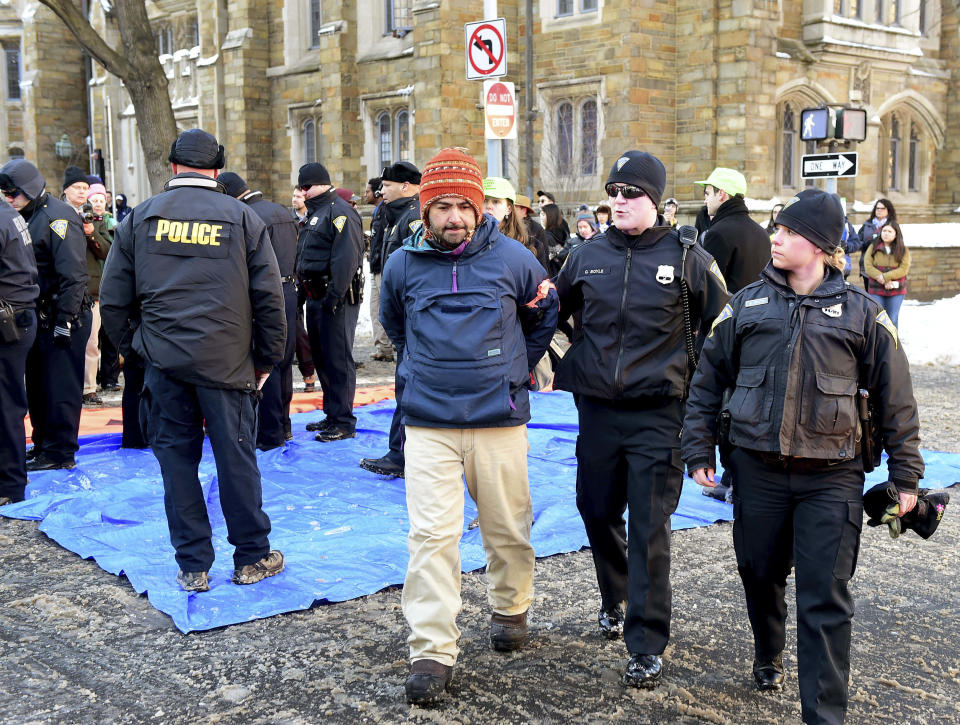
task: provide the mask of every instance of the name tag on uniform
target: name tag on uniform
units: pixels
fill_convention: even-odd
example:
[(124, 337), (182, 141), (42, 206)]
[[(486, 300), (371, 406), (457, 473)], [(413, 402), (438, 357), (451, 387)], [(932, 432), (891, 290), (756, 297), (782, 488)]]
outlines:
[(743, 304), (745, 308), (768, 304), (770, 298), (766, 297), (761, 297), (763, 298), (759, 298), (748, 300)]
[(603, 275), (608, 273), (608, 269), (604, 268), (590, 268), (582, 270), (584, 275)]
[(172, 220), (161, 218), (155, 218), (148, 221), (149, 239), (148, 248), (151, 253), (179, 256), (214, 258), (225, 258), (228, 254), (228, 247), (230, 240), (231, 224), (221, 221)]

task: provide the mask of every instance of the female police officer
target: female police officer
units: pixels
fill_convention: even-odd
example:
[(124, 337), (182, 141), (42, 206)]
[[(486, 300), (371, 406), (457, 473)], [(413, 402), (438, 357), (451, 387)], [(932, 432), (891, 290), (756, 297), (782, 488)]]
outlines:
[(737, 293), (713, 324), (692, 383), (684, 424), (682, 455), (698, 485), (713, 486), (716, 421), (724, 389), (731, 387), (730, 465), (734, 475), (734, 544), (755, 643), (754, 677), (760, 690), (780, 690), (783, 682), (782, 651), (785, 645), (785, 582), (792, 565), (796, 566), (799, 684), (804, 723), (841, 723), (845, 717), (853, 604), (847, 586), (855, 568), (862, 522), (863, 469), (857, 453), (859, 431), (856, 401), (858, 387), (870, 391), (889, 457), (888, 470), (899, 492), (901, 516), (915, 506), (917, 483), (924, 470), (918, 447), (919, 422), (906, 359), (894, 328), (885, 312), (862, 291), (846, 284), (837, 265), (844, 215), (835, 196), (818, 190), (806, 190), (790, 201), (778, 215), (771, 260), (758, 280)]

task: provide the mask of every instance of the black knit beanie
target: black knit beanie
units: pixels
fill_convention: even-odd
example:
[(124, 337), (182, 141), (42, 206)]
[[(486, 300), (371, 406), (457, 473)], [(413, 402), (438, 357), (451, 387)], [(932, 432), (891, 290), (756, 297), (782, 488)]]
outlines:
[(786, 227), (800, 234), (827, 254), (833, 254), (840, 244), (844, 225), (844, 215), (842, 207), (835, 195), (818, 189), (806, 189), (788, 201), (775, 219), (775, 223)]
[(633, 150), (622, 154), (614, 163), (605, 184), (616, 183), (631, 184), (640, 187), (649, 196), (655, 207), (659, 207), (666, 185), (666, 174), (665, 167), (659, 159), (651, 154), (637, 150)]

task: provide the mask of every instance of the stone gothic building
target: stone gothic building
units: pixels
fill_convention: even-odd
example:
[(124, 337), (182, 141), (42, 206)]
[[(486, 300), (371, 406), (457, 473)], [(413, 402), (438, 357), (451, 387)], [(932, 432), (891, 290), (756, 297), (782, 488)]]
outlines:
[[(841, 195), (864, 204), (882, 195), (907, 209), (913, 220), (955, 221), (960, 195), (960, 39), (954, 0), (681, 0), (534, 0), (528, 19), (525, 0), (499, 0), (498, 15), (506, 19), (509, 79), (517, 85), (520, 137), (503, 145), (506, 173), (520, 189), (553, 189), (566, 204), (600, 201), (607, 168), (622, 150), (639, 147), (655, 152), (668, 166), (668, 195), (699, 207), (699, 188), (692, 185), (718, 164), (743, 170), (758, 210), (775, 197), (788, 198), (807, 183), (801, 177), (801, 155), (818, 151), (817, 143), (801, 141), (800, 112), (807, 107), (851, 105), (867, 110), (867, 139), (848, 148), (859, 153), (859, 175), (838, 181)], [(421, 166), (441, 147), (460, 144), (485, 161), (481, 82), (465, 80), (464, 23), (480, 20), (482, 3), (448, 0), (146, 0), (179, 127), (201, 126), (217, 135), (228, 149), (228, 166), (284, 204), (299, 166), (308, 160), (326, 163), (336, 184), (358, 190), (387, 163), (406, 158)], [(0, 37), (4, 50), (5, 117), (0, 138), (6, 156), (26, 154), (54, 179), (68, 161), (87, 160), (88, 149), (100, 149), (111, 186), (137, 202), (149, 195), (133, 109), (119, 81), (85, 58), (59, 20), (35, 0), (0, 0)], [(107, 40), (118, 40), (107, 0), (78, 0)], [(527, 23), (531, 23), (532, 86), (526, 85)], [(72, 157), (57, 156), (57, 140), (72, 140)], [(528, 102), (533, 106), (532, 142), (525, 132)]]

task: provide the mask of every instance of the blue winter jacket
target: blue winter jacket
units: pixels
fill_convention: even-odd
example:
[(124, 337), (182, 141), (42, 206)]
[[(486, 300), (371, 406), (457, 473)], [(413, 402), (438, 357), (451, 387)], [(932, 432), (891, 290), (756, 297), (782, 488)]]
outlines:
[(528, 249), (498, 231), (495, 218), (484, 214), (467, 248), (458, 257), (433, 249), (425, 240), (423, 227), (388, 258), (383, 273), (380, 302), (380, 320), (391, 341), (402, 353), (397, 373), (405, 384), (400, 407), (405, 425), (454, 428), (508, 427), (525, 424), (530, 419), (528, 395), (530, 372), (543, 355), (555, 330), (559, 303), (555, 290), (546, 288), (547, 273)]

